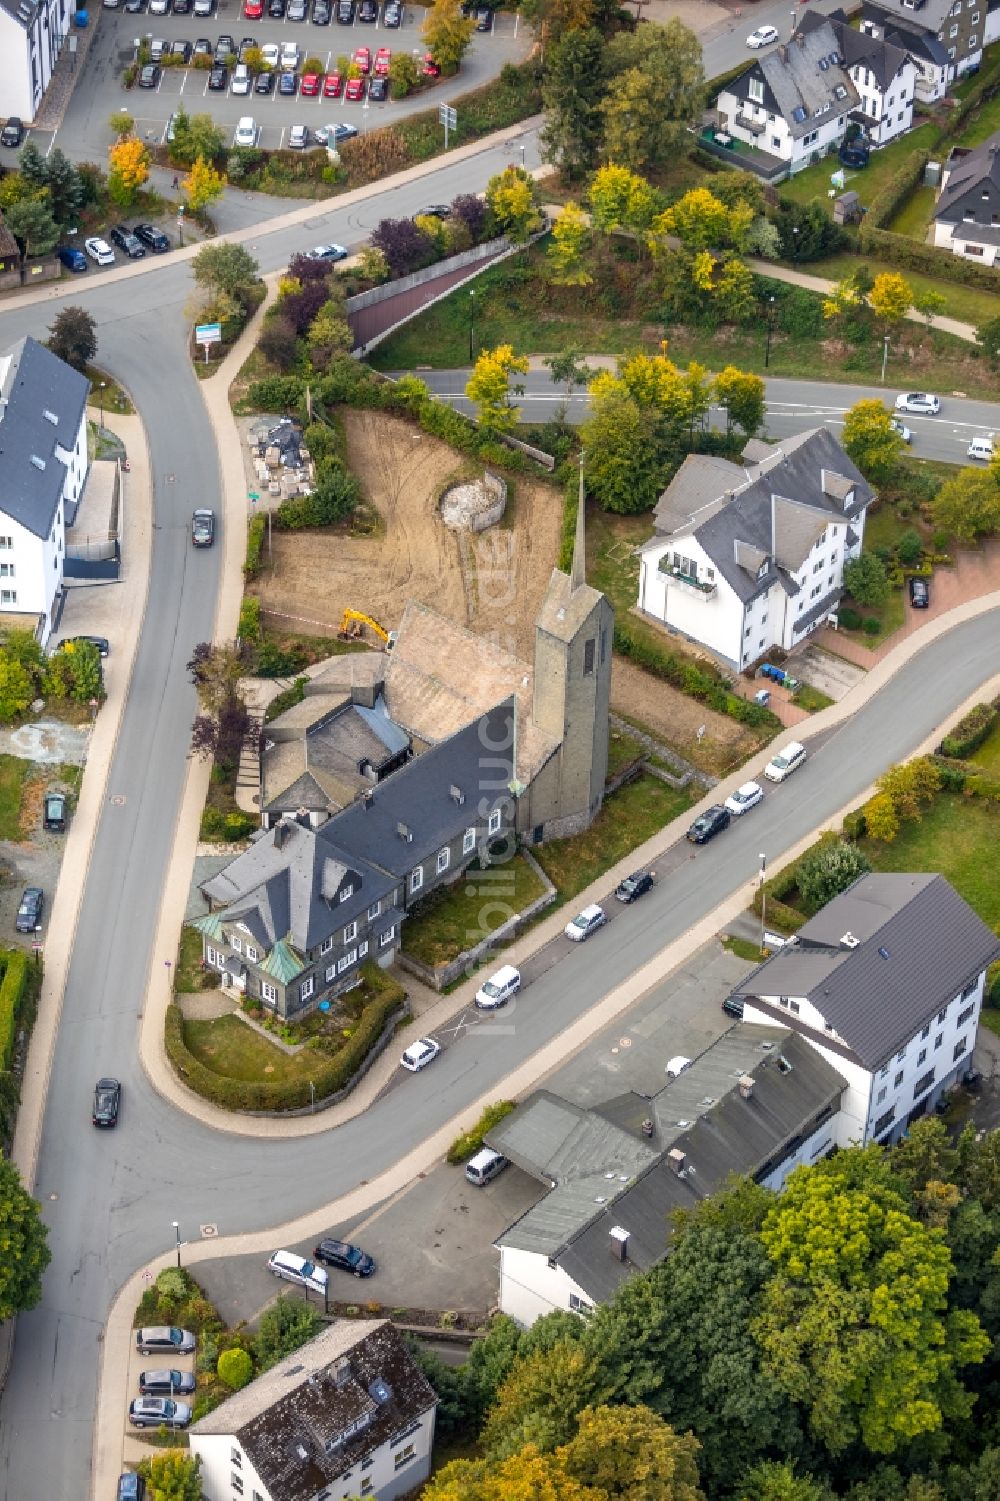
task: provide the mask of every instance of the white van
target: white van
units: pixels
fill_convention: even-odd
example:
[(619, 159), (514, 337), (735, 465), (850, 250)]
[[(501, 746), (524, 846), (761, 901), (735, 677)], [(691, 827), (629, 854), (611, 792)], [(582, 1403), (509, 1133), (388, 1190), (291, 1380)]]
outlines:
[(491, 1010), (503, 1006), (520, 989), (521, 979), (518, 969), (511, 965), (505, 965), (480, 987), (475, 998), (475, 1005), (481, 1009)]
[(975, 437), (967, 448), (967, 454), (969, 458), (980, 460), (989, 463), (994, 459), (994, 445), (992, 437)]
[(806, 749), (801, 743), (791, 742), (780, 752), (774, 756), (764, 769), (764, 777), (774, 782), (781, 782), (803, 763), (806, 758)]
[(483, 1148), (466, 1164), (465, 1175), (467, 1180), (477, 1186), (483, 1186), (500, 1174), (509, 1164), (508, 1159), (491, 1149)]

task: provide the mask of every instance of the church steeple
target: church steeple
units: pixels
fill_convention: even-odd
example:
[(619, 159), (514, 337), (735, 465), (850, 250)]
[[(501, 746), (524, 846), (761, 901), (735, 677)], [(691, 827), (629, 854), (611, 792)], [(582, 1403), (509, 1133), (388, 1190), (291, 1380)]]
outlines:
[(579, 462), (579, 491), (574, 546), (570, 578), (571, 592), (586, 585), (585, 503), (584, 478), (584, 455), (581, 450)]

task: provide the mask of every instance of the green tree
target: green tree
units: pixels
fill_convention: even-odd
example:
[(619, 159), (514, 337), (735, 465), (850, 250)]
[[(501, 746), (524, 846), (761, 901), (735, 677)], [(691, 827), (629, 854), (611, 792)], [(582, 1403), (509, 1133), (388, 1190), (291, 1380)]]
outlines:
[(542, 91), (545, 119), (541, 135), (542, 158), (555, 165), (568, 180), (578, 179), (597, 165), (605, 125), (601, 108), (605, 87), (604, 42), (598, 29), (589, 27), (568, 31), (548, 53)]
[(763, 379), (756, 375), (741, 371), (732, 365), (725, 367), (714, 379), (714, 392), (716, 401), (725, 408), (727, 416), (727, 432), (731, 432), (735, 423), (749, 440), (762, 428), (765, 416), (765, 388)]
[(774, 1268), (752, 1330), (764, 1349), (765, 1363), (777, 1384), (806, 1411), (811, 1432), (833, 1455), (860, 1441), (872, 1453), (890, 1454), (970, 1413), (973, 1399), (957, 1378), (961, 1367), (982, 1363), (990, 1343), (974, 1314), (947, 1308), (952, 1262), (942, 1231), (925, 1228), (907, 1212), (907, 1204), (894, 1185), (879, 1147), (849, 1149), (813, 1167), (794, 1170), (761, 1229), (761, 1240)]
[(976, 341), (992, 365), (1000, 364), (1000, 315), (978, 326), (976, 330)]
[(698, 1442), (690, 1433), (680, 1434), (645, 1406), (602, 1406), (581, 1411), (576, 1431), (558, 1454), (564, 1468), (573, 1479), (607, 1497), (628, 1501), (705, 1501), (699, 1482)]
[(389, 75), (393, 99), (400, 99), (412, 93), (418, 85), (420, 76), (416, 62), (409, 52), (394, 51), (390, 61)]
[(841, 442), (849, 456), (870, 483), (877, 486), (887, 484), (893, 476), (905, 445), (902, 436), (892, 428), (892, 417), (882, 402), (876, 399), (862, 399), (853, 405), (846, 415)]
[(121, 139), (132, 134), (135, 126), (135, 119), (125, 108), (113, 111), (108, 120), (108, 127), (115, 139)]
[(606, 48), (610, 71), (622, 67), (602, 107), (605, 121), (605, 153), (612, 159), (636, 170), (666, 163), (686, 144), (688, 128), (700, 113), (704, 98), (704, 76), (701, 47), (693, 33), (674, 17), (661, 26), (644, 28), (635, 34), (622, 33)]
[(575, 202), (567, 202), (553, 225), (551, 242), (546, 253), (548, 265), (548, 279), (555, 286), (586, 286), (593, 282), (593, 278), (584, 263), (584, 255), (590, 241), (590, 232), (587, 217)]
[(831, 1492), (826, 1484), (816, 1480), (810, 1475), (796, 1475), (794, 1465), (787, 1461), (766, 1461), (754, 1467), (742, 1481), (739, 1494), (740, 1501), (832, 1501)]
[(567, 402), (576, 390), (585, 387), (593, 377), (593, 369), (583, 363), (583, 357), (579, 349), (571, 348), (553, 355), (544, 357), (542, 363), (549, 369), (553, 382), (565, 388)]
[(65, 155), (61, 149), (57, 147), (50, 152), (47, 162), (47, 184), (51, 210), (56, 223), (63, 229), (73, 228), (77, 226), (84, 199), (84, 188), (78, 169)]
[(540, 1454), (533, 1444), (500, 1462), (457, 1460), (438, 1470), (422, 1491), (422, 1501), (608, 1501), (604, 1493), (581, 1485), (568, 1476), (560, 1456), (553, 1454)]
[(660, 489), (661, 470), (655, 449), (655, 421), (649, 410), (644, 410), (627, 390), (617, 385), (612, 389), (591, 399), (592, 413), (582, 428), (587, 486), (605, 510), (625, 514), (650, 510), (656, 502)]
[(67, 305), (58, 312), (53, 323), (49, 328), (48, 348), (61, 359), (80, 372), (94, 360), (98, 346), (95, 320), (84, 308), (77, 305)]
[(181, 165), (191, 167), (199, 158), (210, 163), (220, 158), (226, 150), (228, 138), (209, 113), (189, 115), (182, 109), (177, 112), (174, 124), (174, 138), (169, 147), (170, 159)]
[(322, 1328), (322, 1320), (317, 1309), (291, 1293), (279, 1297), (261, 1316), (254, 1342), (254, 1351), (258, 1372), (262, 1373), (312, 1338)]
[(636, 233), (649, 229), (656, 210), (656, 195), (649, 183), (636, 173), (612, 161), (598, 169), (591, 181), (588, 192), (593, 226), (599, 233), (609, 235), (624, 228)]
[(463, 16), (459, 0), (433, 0), (422, 25), (422, 37), (431, 55), (445, 76), (456, 73), (461, 61), (472, 39), (475, 23), (473, 18)]
[(537, 188), (534, 180), (524, 168), (509, 166), (488, 181), (485, 194), (486, 202), (497, 229), (516, 243), (522, 243), (541, 227), (541, 217), (537, 205)]
[[(0, 1290), (0, 1323), (37, 1306), (41, 1296), (43, 1275), (51, 1256), (47, 1243), (47, 1228), (41, 1219), (40, 1206), (23, 1187), (17, 1168), (13, 1163), (0, 1158)], [(2, 671), (4, 653), (0, 653), (0, 704), (3, 700)]]
[(902, 534), (896, 545), (896, 554), (900, 562), (906, 567), (913, 567), (918, 564), (923, 553), (923, 542), (918, 532), (912, 526)]
[(18, 169), (23, 180), (36, 190), (42, 190), (47, 186), (48, 178), (47, 163), (34, 141), (28, 140), (19, 153), (18, 162)]
[(23, 199), (10, 205), (4, 212), (9, 230), (23, 245), (25, 257), (45, 256), (54, 249), (59, 237), (59, 230), (46, 199)]
[(858, 604), (876, 607), (884, 603), (888, 597), (889, 587), (885, 566), (874, 553), (863, 552), (859, 557), (846, 563), (844, 567), (844, 586)]
[(1000, 530), (1000, 469), (995, 461), (986, 469), (962, 468), (951, 478), (944, 482), (931, 503), (931, 508), (935, 526), (966, 542)]
[(233, 1391), (239, 1390), (249, 1382), (253, 1374), (253, 1363), (250, 1355), (245, 1349), (235, 1347), (221, 1352), (217, 1364), (217, 1373), (221, 1381)]
[(796, 882), (807, 913), (815, 913), (871, 869), (870, 863), (858, 847), (835, 837), (829, 839), (825, 838), (804, 855), (797, 866)]
[(576, 1431), (578, 1414), (594, 1400), (599, 1387), (599, 1371), (579, 1340), (563, 1341), (519, 1359), (498, 1391), (488, 1413), (480, 1439), (491, 1459), (504, 1459), (516, 1453), (530, 1442), (545, 1453), (566, 1442)]
[[(35, 694), (32, 679), (21, 663), (4, 648), (0, 647), (0, 723), (8, 724), (25, 712)], [(5, 1316), (0, 1311), (0, 1321)]]
[(485, 432), (495, 434), (510, 432), (517, 423), (519, 415), (518, 409), (511, 404), (511, 394), (519, 395), (523, 393), (523, 385), (517, 384), (511, 387), (511, 376), (516, 373), (526, 374), (528, 369), (528, 357), (515, 355), (512, 345), (506, 344), (481, 351), (466, 387), (466, 395), (477, 407), (480, 427)]
[(928, 288), (921, 290), (914, 290), (912, 294), (912, 307), (926, 322), (929, 329), (935, 319), (944, 311), (948, 301), (944, 295), (932, 288)]
[(209, 290), (221, 292), (242, 300), (248, 289), (260, 280), (259, 263), (242, 245), (230, 243), (204, 244), (190, 263), (195, 281)]
[(201, 1501), (202, 1487), (200, 1472), (201, 1458), (183, 1450), (176, 1449), (166, 1451), (139, 1462), (138, 1471), (147, 1481), (147, 1493), (150, 1501)]

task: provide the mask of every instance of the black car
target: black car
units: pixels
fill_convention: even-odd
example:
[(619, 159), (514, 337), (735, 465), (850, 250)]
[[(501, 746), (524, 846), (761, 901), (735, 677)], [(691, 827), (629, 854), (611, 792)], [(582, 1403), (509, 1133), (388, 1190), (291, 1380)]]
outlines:
[(126, 225), (120, 225), (112, 228), (109, 233), (109, 237), (113, 244), (117, 245), (128, 257), (133, 259), (144, 258), (145, 250), (131, 230)]
[(337, 20), (339, 24), (345, 25), (349, 25), (353, 24), (355, 11), (355, 0), (338, 0), (337, 9)]
[(194, 1373), (170, 1369), (159, 1369), (139, 1372), (139, 1390), (143, 1396), (162, 1396), (171, 1397), (188, 1395), (196, 1391), (196, 1377)]
[(194, 57), (204, 56), (209, 57), (213, 56), (213, 48), (210, 39), (206, 38), (198, 38), (195, 42), (193, 52)]
[(138, 87), (142, 89), (157, 89), (162, 75), (159, 63), (148, 63), (141, 68), (137, 81)]
[(927, 580), (921, 577), (911, 576), (909, 580), (909, 594), (911, 606), (916, 609), (927, 609), (929, 605), (929, 586)]
[(402, 14), (400, 5), (391, 1), (385, 5), (383, 16), (383, 25), (388, 28), (398, 28), (401, 24)]
[(376, 1271), (376, 1264), (373, 1258), (359, 1248), (332, 1238), (325, 1238), (314, 1248), (313, 1259), (335, 1268), (347, 1271), (358, 1277), (368, 1277)]
[(483, 33), (492, 31), (493, 27), (493, 11), (485, 7), (476, 8), (475, 14), (476, 24), (476, 31)]
[(184, 66), (190, 62), (192, 55), (192, 45), (189, 41), (182, 39), (178, 39), (171, 44), (170, 55), (179, 58)]
[(371, 79), (368, 88), (368, 99), (377, 102), (383, 102), (388, 98), (389, 86), (389, 79), (383, 76), (378, 76)]
[(42, 915), (44, 904), (44, 893), (40, 887), (27, 887), (23, 891), (15, 922), (15, 928), (17, 932), (26, 933), (34, 932), (41, 924)]
[[(108, 657), (110, 650), (110, 646), (107, 638), (95, 635), (84, 634), (65, 639), (60, 645), (83, 643), (88, 644), (94, 647), (102, 659)], [(137, 234), (140, 226), (136, 226)]]
[(359, 0), (357, 11), (357, 20), (362, 23), (372, 23), (378, 20), (378, 8), (376, 0)]
[(615, 894), (616, 898), (623, 903), (628, 904), (636, 900), (652, 888), (656, 873), (647, 871), (637, 871), (625, 878), (616, 889)]
[(170, 241), (164, 233), (147, 223), (135, 224), (133, 232), (135, 236), (144, 247), (156, 253), (166, 252), (170, 247)]
[(330, 0), (313, 0), (311, 19), (314, 25), (326, 25), (330, 22), (332, 10)]
[(286, 0), (269, 0), (268, 11), (269, 17), (273, 19), (283, 19), (285, 15), (286, 5)]
[(225, 91), (228, 84), (228, 71), (227, 67), (220, 65), (216, 65), (210, 70), (208, 78), (208, 89), (212, 91)]
[(259, 44), (257, 38), (248, 36), (241, 39), (238, 55), (238, 61), (245, 64), (247, 52), (258, 47)]
[(112, 1128), (118, 1124), (121, 1101), (121, 1085), (119, 1081), (111, 1077), (99, 1079), (95, 1088), (92, 1120), (95, 1126)]
[(721, 805), (712, 805), (694, 822), (687, 832), (686, 838), (689, 842), (699, 845), (703, 844), (730, 825), (731, 817), (728, 809)]
[(263, 95), (269, 95), (273, 94), (275, 85), (275, 74), (272, 72), (265, 72), (257, 75), (254, 86), (255, 93)]
[(194, 511), (192, 519), (192, 542), (195, 547), (211, 547), (214, 541), (215, 521), (215, 514), (211, 509), (201, 508)]
[(214, 55), (216, 63), (225, 63), (236, 56), (236, 48), (233, 36), (229, 34), (220, 34), (217, 40)]
[(419, 211), (418, 217), (435, 217), (439, 219), (444, 220), (449, 217), (451, 212), (450, 205), (444, 204), (432, 204), (426, 206)]
[(723, 1011), (729, 1015), (741, 1020), (744, 1013), (744, 1002), (742, 997), (735, 995), (730, 995), (723, 1001), (722, 1006)]
[(13, 116), (8, 118), (0, 133), (0, 146), (16, 148), (20, 145), (24, 135), (23, 123), (19, 117)]
[(185, 15), (191, 13), (193, 6), (193, 0), (173, 0), (172, 10), (174, 15)]
[(47, 831), (64, 832), (66, 827), (66, 799), (63, 793), (56, 792), (49, 792), (44, 799), (43, 826)]

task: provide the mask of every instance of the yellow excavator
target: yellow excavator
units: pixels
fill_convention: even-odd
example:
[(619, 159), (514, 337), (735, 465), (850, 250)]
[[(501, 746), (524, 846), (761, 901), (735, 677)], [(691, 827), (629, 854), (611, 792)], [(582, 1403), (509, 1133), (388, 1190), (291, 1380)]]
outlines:
[(387, 647), (390, 640), (390, 633), (372, 617), (362, 612), (349, 608), (344, 609), (339, 632), (341, 639), (350, 640), (355, 640), (360, 638), (362, 634), (362, 627), (367, 626)]

